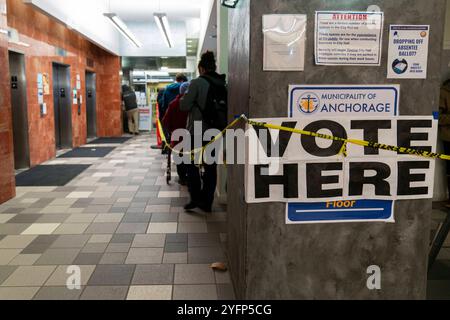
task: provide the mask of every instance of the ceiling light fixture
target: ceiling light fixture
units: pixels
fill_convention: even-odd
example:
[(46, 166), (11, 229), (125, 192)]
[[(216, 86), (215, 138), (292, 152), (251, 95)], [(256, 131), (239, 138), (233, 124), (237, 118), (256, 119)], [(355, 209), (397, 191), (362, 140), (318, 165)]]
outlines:
[(155, 13), (154, 16), (155, 21), (166, 43), (169, 48), (172, 48), (173, 44), (172, 36), (171, 33), (168, 19), (166, 14), (164, 13)]
[(125, 23), (114, 13), (105, 13), (104, 16), (108, 18), (116, 28), (123, 36), (137, 47), (140, 48), (142, 45), (138, 39), (135, 36), (129, 29)]

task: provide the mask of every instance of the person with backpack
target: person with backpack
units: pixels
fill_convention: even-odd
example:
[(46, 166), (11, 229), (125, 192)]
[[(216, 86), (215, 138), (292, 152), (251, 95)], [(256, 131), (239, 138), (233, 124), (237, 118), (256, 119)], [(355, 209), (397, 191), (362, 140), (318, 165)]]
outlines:
[(169, 106), (172, 101), (176, 99), (176, 98), (179, 94), (181, 85), (189, 80), (187, 78), (184, 74), (180, 73), (178, 74), (177, 74), (175, 78), (175, 82), (167, 86), (164, 90), (162, 94), (162, 98), (161, 101), (157, 101), (160, 103), (160, 120), (162, 121)]
[[(183, 73), (178, 73), (175, 78), (175, 82), (167, 86), (164, 90), (161, 101), (159, 104), (159, 118), (161, 122), (163, 132), (167, 140), (170, 140), (169, 130), (163, 125), (162, 121), (168, 109), (171, 102), (174, 101), (179, 94), (181, 85), (189, 80), (187, 78)], [(168, 154), (168, 151), (165, 145), (162, 149), (162, 154)]]
[[(191, 139), (195, 141), (195, 135), (202, 135), (201, 139), (203, 142), (203, 133), (209, 129), (216, 129), (223, 130), (227, 122), (227, 98), (226, 75), (220, 75), (216, 72), (217, 68), (215, 57), (213, 52), (208, 51), (202, 55), (198, 68), (200, 75), (201, 76), (191, 81), (188, 91), (180, 101), (180, 110), (189, 112), (187, 128), (191, 135)], [(199, 167), (192, 163), (186, 165), (188, 181), (188, 185), (191, 201), (183, 208), (188, 211), (199, 208), (205, 212), (212, 212), (212, 208), (217, 182), (217, 164), (202, 164), (203, 174), (201, 175)], [(197, 121), (201, 123), (203, 132), (194, 132), (194, 126)], [(204, 140), (203, 145), (207, 144)]]
[(122, 85), (122, 99), (125, 110), (127, 114), (128, 122), (128, 128), (130, 133), (135, 135), (139, 135), (139, 111), (138, 107), (136, 94), (131, 87), (127, 85)]
[[(184, 96), (188, 89), (190, 84), (189, 82), (184, 82), (180, 87), (180, 91), (178, 97), (170, 103), (168, 108), (162, 121), (162, 125), (167, 129), (171, 136), (175, 130), (180, 129), (185, 129), (188, 117), (188, 113), (180, 110), (180, 99)], [(187, 185), (187, 180), (186, 165), (182, 163), (177, 165), (177, 171), (179, 178), (179, 184), (184, 186)], [(174, 148), (177, 144), (177, 142), (171, 141), (171, 147)]]

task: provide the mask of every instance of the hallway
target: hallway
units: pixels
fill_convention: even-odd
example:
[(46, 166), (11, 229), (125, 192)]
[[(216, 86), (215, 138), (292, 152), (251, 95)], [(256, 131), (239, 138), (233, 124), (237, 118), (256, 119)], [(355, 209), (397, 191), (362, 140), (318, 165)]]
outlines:
[[(176, 183), (175, 178), (171, 186), (167, 186), (165, 177), (166, 159), (159, 150), (153, 150), (149, 147), (156, 143), (153, 136), (143, 135), (121, 144), (83, 146), (92, 150), (99, 147), (114, 147), (113, 151), (103, 158), (59, 158), (49, 161), (43, 165), (91, 165), (87, 169), (65, 186), (55, 187), (17, 187), (17, 198), (0, 205), (0, 299), (150, 299), (173, 300), (234, 299), (234, 294), (228, 273), (212, 271), (210, 264), (216, 262), (226, 262), (224, 247), (226, 239), (226, 209), (217, 207), (208, 217), (202, 213), (184, 213), (183, 206), (187, 201), (188, 191)], [(79, 266), (81, 270), (81, 290), (69, 290), (66, 285), (68, 277), (67, 266)]]

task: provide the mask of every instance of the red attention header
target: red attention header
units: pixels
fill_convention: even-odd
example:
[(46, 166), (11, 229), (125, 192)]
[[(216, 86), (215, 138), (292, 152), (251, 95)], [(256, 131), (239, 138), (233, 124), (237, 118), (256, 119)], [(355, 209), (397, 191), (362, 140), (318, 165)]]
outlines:
[(367, 20), (368, 18), (368, 14), (333, 14), (333, 20)]

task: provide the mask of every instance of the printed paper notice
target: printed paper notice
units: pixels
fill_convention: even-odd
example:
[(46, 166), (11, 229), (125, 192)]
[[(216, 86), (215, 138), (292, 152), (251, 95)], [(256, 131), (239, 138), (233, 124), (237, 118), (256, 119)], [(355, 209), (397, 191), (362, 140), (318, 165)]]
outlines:
[(403, 25), (391, 25), (390, 28), (389, 53), (388, 68), (388, 78), (395, 79), (427, 79), (427, 74), (428, 54), (429, 42), (430, 26), (426, 25), (419, 26)]
[(263, 22), (264, 44), (264, 65), (263, 69), (266, 71), (304, 71), (305, 51), (306, 27), (307, 15), (287, 15), (263, 15)]
[(327, 11), (316, 12), (315, 41), (315, 60), (317, 65), (352, 65), (379, 66), (381, 63), (382, 35), (384, 19), (384, 12), (347, 12), (339, 11), (335, 12)]

